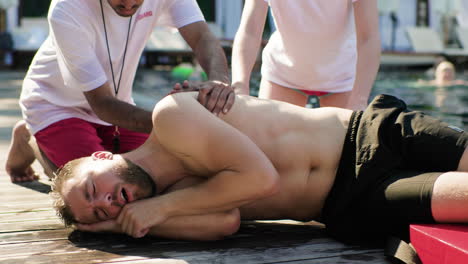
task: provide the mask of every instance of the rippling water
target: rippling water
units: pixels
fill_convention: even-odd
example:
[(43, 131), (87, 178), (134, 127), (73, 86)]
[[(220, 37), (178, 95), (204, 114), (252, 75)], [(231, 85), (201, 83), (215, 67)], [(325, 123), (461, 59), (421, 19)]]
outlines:
[(371, 94), (372, 97), (382, 93), (394, 95), (404, 100), (412, 110), (419, 110), (438, 118), (452, 125), (468, 130), (468, 86), (457, 86), (441, 87), (422, 85), (418, 83), (418, 79), (425, 79), (424, 72), (386, 72), (384, 71), (379, 73)]

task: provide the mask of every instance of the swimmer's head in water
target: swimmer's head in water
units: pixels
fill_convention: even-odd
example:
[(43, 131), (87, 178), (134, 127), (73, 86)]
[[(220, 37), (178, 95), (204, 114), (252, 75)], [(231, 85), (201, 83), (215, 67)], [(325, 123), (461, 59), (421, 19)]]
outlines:
[(154, 195), (156, 191), (156, 187), (154, 182), (150, 176), (138, 166), (118, 155), (112, 155), (110, 152), (95, 152), (92, 156), (71, 161), (64, 165), (56, 175), (51, 194), (54, 199), (54, 206), (66, 225), (77, 223), (93, 223), (110, 219), (116, 218), (124, 205), (133, 201), (146, 198)]
[(451, 62), (446, 61), (439, 63), (439, 65), (437, 67), (435, 72), (435, 76), (436, 80), (445, 81), (453, 81), (455, 78), (455, 69), (454, 65)]

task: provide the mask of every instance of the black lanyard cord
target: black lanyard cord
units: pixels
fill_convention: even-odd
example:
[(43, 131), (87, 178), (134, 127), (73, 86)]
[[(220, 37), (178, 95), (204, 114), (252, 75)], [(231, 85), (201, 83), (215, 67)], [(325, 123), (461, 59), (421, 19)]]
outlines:
[(100, 0), (100, 4), (103, 23), (104, 30), (105, 34), (106, 43), (108, 54), (109, 61), (111, 70), (112, 78), (114, 86), (114, 90), (116, 97), (118, 94), (119, 90), (124, 67), (127, 50), (131, 25), (132, 20), (133, 16), (130, 17), (128, 28), (126, 41), (123, 58), (122, 63), (118, 84), (116, 86), (115, 78), (112, 61), (111, 57), (109, 44), (105, 20), (103, 7), (102, 2), (102, 0)]
[[(114, 86), (114, 91), (117, 98), (121, 81), (121, 80), (123, 73), (128, 44), (130, 31), (131, 27), (131, 24), (133, 16), (130, 17), (127, 34), (124, 52), (121, 68), (118, 84), (116, 86), (115, 77), (111, 56), (108, 38), (106, 25), (102, 0), (100, 0), (100, 4), (102, 17), (105, 36), (106, 43), (108, 54), (109, 61), (111, 70), (112, 78)], [(117, 125), (116, 127), (115, 125), (115, 130), (113, 134), (113, 153), (118, 153), (120, 149), (120, 132)]]

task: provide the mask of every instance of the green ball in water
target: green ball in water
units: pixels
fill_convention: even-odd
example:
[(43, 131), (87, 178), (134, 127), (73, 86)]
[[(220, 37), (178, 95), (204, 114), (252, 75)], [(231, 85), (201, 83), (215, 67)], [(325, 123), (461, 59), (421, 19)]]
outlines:
[(188, 80), (194, 71), (195, 70), (191, 67), (181, 66), (175, 66), (171, 72), (172, 79), (173, 78), (177, 80), (180, 81)]
[(208, 78), (207, 74), (203, 71), (202, 73), (201, 71), (201, 77), (203, 81), (207, 81), (208, 79)]

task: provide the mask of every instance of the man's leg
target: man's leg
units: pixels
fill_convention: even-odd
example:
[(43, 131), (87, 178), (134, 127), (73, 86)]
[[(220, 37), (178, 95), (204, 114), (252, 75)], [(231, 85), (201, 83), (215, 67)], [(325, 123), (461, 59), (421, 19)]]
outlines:
[(79, 158), (91, 155), (93, 152), (98, 151), (106, 150), (102, 145), (102, 140), (97, 133), (97, 129), (100, 125), (88, 122), (78, 118), (71, 118), (63, 120), (57, 122), (36, 133), (34, 136), (41, 153), (47, 157), (56, 167), (61, 167), (69, 161)]
[(432, 211), (434, 218), (437, 222), (456, 223), (468, 223), (468, 148), (466, 148), (461, 158), (456, 172), (448, 172), (441, 175), (435, 182), (431, 201)]
[(259, 98), (263, 98), (277, 100), (286, 102), (300, 106), (304, 108), (307, 102), (308, 96), (301, 93), (293, 89), (287, 88), (269, 81), (262, 78), (260, 86), (259, 94)]
[(441, 175), (435, 182), (431, 201), (432, 214), (435, 220), (442, 223), (468, 223), (468, 172), (449, 172)]
[(17, 122), (13, 129), (11, 142), (7, 156), (7, 159), (5, 167), (6, 171), (10, 176), (12, 182), (23, 182), (36, 180), (40, 177), (34, 171), (31, 166), (35, 159), (33, 148), (31, 147), (29, 143), (32, 137), (28, 129), (24, 120), (20, 120), (22, 121)]

